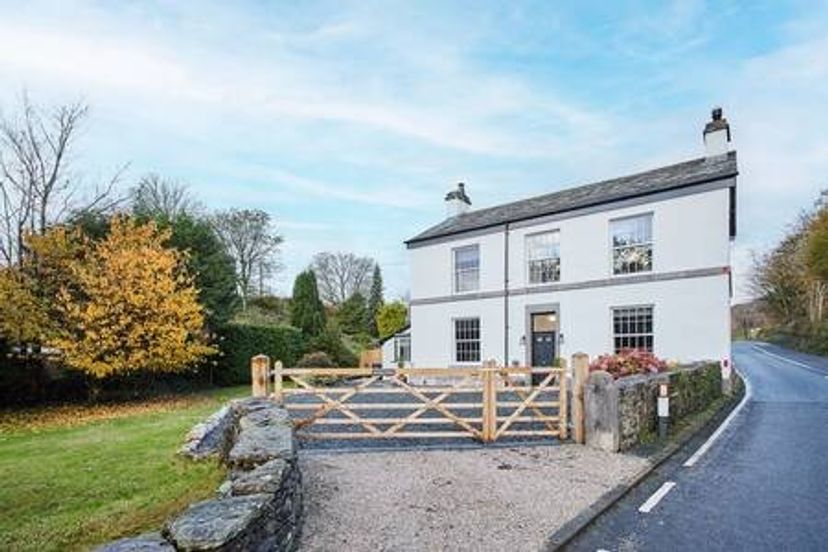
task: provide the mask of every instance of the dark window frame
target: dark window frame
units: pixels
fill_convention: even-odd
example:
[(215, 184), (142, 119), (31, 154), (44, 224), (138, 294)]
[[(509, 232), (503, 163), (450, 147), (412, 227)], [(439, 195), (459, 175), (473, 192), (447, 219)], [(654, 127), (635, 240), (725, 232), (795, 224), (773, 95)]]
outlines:
[(632, 306), (611, 307), (611, 319), (612, 341), (613, 350), (616, 354), (625, 349), (635, 349), (650, 352), (654, 352), (654, 305), (634, 305)]
[(455, 362), (460, 363), (479, 363), (481, 360), (481, 326), (479, 317), (465, 317), (453, 319), (453, 357)]
[[(611, 219), (609, 223), (609, 235), (611, 251), (611, 265), (613, 276), (652, 272), (653, 268), (653, 212), (639, 214)], [(621, 225), (633, 223), (635, 226), (634, 230), (625, 234)]]
[[(469, 244), (452, 249), (452, 267), (453, 289), (454, 293), (466, 293), (478, 291), (480, 288), (480, 266), (481, 262), (480, 255), (480, 244)], [(469, 262), (469, 266), (459, 266), (458, 259), (458, 254), (467, 251), (476, 251), (476, 261), (473, 266)], [(460, 277), (463, 275), (473, 275), (474, 284), (468, 287), (461, 286), (461, 281), (465, 285), (466, 280)]]
[[(560, 281), (561, 262), (560, 251), (560, 229), (556, 229), (530, 234), (525, 237), (526, 261), (527, 278), (530, 285), (534, 285), (557, 282)], [(555, 236), (555, 254), (551, 256), (533, 258), (532, 251), (531, 241), (544, 238), (549, 236)]]

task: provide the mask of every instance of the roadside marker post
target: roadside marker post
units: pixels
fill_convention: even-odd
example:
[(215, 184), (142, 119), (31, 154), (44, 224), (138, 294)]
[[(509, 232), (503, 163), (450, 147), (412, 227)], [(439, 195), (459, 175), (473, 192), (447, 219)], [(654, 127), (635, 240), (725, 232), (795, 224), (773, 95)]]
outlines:
[(732, 366), (729, 358), (724, 358), (720, 361), (721, 375), (722, 389), (722, 393), (728, 396), (732, 394)]
[(659, 423), (658, 425), (659, 431), (659, 438), (663, 440), (666, 439), (669, 427), (669, 386), (666, 382), (659, 384), (659, 394), (657, 404), (657, 411)]

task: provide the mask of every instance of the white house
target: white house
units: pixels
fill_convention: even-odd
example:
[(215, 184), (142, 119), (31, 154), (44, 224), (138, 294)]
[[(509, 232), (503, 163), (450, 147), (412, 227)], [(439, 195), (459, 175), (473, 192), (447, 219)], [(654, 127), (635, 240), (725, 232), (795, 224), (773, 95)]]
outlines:
[(500, 363), (541, 366), (550, 364), (554, 358), (584, 351), (592, 357), (626, 348), (651, 349), (659, 357), (680, 362), (730, 359), (731, 244), (736, 234), (736, 152), (730, 150), (730, 127), (717, 107), (703, 132), (705, 156), (636, 174), (543, 195), (485, 209), (473, 210), (463, 183), (446, 196), (449, 217), (406, 242), (410, 251), (411, 275), (410, 327), (411, 364), (416, 367), (465, 366), (492, 359)]

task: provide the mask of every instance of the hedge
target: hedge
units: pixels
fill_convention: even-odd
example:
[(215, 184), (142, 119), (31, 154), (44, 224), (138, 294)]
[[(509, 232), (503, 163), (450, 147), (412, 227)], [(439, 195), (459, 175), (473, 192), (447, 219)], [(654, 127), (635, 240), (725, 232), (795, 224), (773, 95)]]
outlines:
[(266, 354), (274, 360), (280, 360), (287, 366), (293, 366), (304, 352), (305, 345), (301, 332), (296, 328), (289, 326), (258, 326), (243, 324), (231, 324), (224, 327), (219, 333), (220, 338), (219, 347), (222, 353), (217, 360), (218, 365), (214, 374), (215, 384), (226, 385), (250, 383), (250, 359), (257, 354)]

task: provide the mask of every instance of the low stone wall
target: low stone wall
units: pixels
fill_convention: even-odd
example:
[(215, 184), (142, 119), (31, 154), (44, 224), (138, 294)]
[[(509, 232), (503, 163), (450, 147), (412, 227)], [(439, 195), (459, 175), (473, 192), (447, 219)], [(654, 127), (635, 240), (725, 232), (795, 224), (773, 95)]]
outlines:
[(591, 372), (585, 388), (585, 418), (586, 444), (609, 451), (621, 451), (629, 449), (657, 433), (657, 401), (659, 384), (668, 382), (670, 393), (670, 421), (674, 423), (705, 408), (715, 400), (722, 396), (723, 385), (720, 366), (716, 363), (699, 363), (661, 374), (631, 376), (615, 380), (605, 372)]
[(184, 444), (178, 452), (197, 461), (212, 456), (225, 456), (234, 442), (236, 426), (240, 409), (232, 402), (195, 426), (187, 435)]
[(183, 512), (166, 523), (162, 531), (116, 541), (97, 549), (108, 552), (181, 550), (192, 551), (290, 551), (296, 548), (302, 520), (302, 484), (292, 427), (287, 412), (268, 399), (254, 398), (233, 402), (191, 430), (181, 453), (196, 459), (216, 456), (230, 468), (228, 477), (218, 490), (216, 498), (193, 504)]

